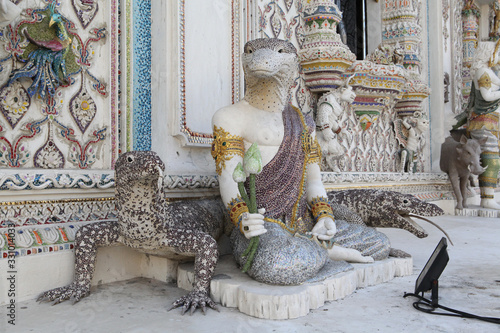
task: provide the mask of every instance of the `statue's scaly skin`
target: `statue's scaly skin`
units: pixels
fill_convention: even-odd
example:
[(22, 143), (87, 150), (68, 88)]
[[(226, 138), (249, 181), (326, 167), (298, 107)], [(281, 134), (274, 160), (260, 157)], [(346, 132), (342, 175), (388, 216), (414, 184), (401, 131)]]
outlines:
[(72, 297), (77, 301), (89, 294), (92, 276), (94, 272), (97, 247), (110, 245), (118, 242), (143, 252), (174, 259), (183, 259), (195, 256), (195, 283), (192, 292), (173, 303), (172, 308), (182, 306), (182, 314), (191, 308), (191, 314), (198, 306), (205, 312), (206, 306), (216, 309), (216, 304), (209, 298), (209, 288), (218, 258), (217, 244), (215, 240), (222, 232), (225, 213), (224, 208), (218, 200), (179, 201), (166, 203), (162, 184), (164, 165), (155, 152), (129, 152), (122, 155), (116, 162), (116, 194), (118, 221), (97, 223), (84, 226), (77, 232), (75, 239), (75, 279), (70, 285), (47, 291), (40, 296), (39, 300), (48, 299), (56, 304)]
[(436, 216), (444, 214), (443, 210), (436, 205), (424, 202), (411, 195), (390, 191), (367, 189), (352, 189), (354, 190), (336, 191), (332, 191), (328, 193), (329, 200), (334, 203), (345, 206), (358, 214), (367, 226), (374, 227), (389, 227), (403, 229), (408, 231), (420, 238), (427, 237), (427, 232), (410, 219), (408, 215), (411, 214), (423, 216)]

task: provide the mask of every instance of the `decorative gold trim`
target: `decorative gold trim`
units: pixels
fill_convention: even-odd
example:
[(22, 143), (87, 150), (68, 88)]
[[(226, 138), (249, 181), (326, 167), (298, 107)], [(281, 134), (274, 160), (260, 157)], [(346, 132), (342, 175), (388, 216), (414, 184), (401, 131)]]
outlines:
[(315, 163), (319, 164), (321, 161), (322, 156), (321, 149), (318, 142), (316, 137), (313, 138), (310, 134), (308, 134), (307, 130), (304, 130), (302, 134), (302, 142), (304, 151), (306, 155), (306, 159), (305, 161), (306, 165)]
[[(305, 151), (305, 158), (303, 166), (302, 175), (300, 183), (300, 192), (292, 210), (292, 214), (290, 224), (290, 229), (296, 229), (297, 213), (298, 208), (300, 203), (300, 198), (304, 195), (305, 191), (306, 171), (308, 164), (308, 160), (309, 156), (307, 151)], [(299, 116), (300, 120), (301, 120), (304, 131), (308, 131), (307, 130), (307, 125), (305, 121), (304, 117), (301, 111), (297, 108), (292, 105), (292, 107)], [(302, 133), (303, 145), (304, 143), (304, 132)], [(310, 139), (310, 134), (309, 137)], [(308, 141), (310, 140), (305, 140)]]
[(243, 234), (241, 219), (242, 215), (249, 212), (248, 208), (246, 204), (239, 195), (237, 198), (233, 198), (228, 204), (227, 206), (230, 216), (230, 218), (234, 226), (239, 227), (241, 233), (242, 231)]
[(214, 133), (213, 138), (212, 149), (211, 153), (214, 160), (216, 164), (216, 171), (218, 175), (221, 175), (222, 169), (226, 168), (225, 167), (225, 162), (230, 160), (234, 155), (244, 157), (245, 152), (243, 138), (239, 136), (230, 135), (230, 133), (226, 131), (222, 128), (214, 126)]
[(311, 211), (314, 218), (316, 222), (320, 219), (325, 217), (329, 217), (333, 219), (334, 221), (334, 217), (332, 209), (327, 198), (323, 197), (316, 197), (312, 199), (311, 204)]
[(484, 73), (480, 78), (478, 81), (479, 88), (483, 88), (482, 87), (489, 89), (491, 88), (491, 84), (492, 82), (490, 76), (487, 74), (489, 73)]
[(266, 217), (265, 216), (264, 221), (277, 224), (281, 226), (282, 228), (283, 229), (293, 234), (296, 232), (295, 228), (288, 227), (286, 224), (279, 220), (271, 218)]

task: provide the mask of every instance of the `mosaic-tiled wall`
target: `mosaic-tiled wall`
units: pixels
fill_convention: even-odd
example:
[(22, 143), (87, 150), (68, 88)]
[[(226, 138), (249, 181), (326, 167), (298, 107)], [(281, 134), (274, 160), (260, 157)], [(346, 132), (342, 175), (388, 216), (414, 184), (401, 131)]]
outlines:
[(22, 10), (21, 15), (5, 28), (0, 38), (0, 76), (0, 168), (76, 169), (110, 169), (117, 154), (118, 74), (116, 25), (117, 21), (116, 0), (103, 2), (78, 0), (70, 1), (43, 1), (25, 0), (18, 3)]
[[(131, 45), (120, 45), (120, 8), (130, 13), (132, 5), (117, 0), (97, 1), (89, 0), (51, 1), (20, 0), (15, 2), (22, 10), (20, 15), (0, 31), (0, 171), (0, 250), (4, 259), (11, 253), (21, 256), (72, 249), (75, 231), (83, 224), (116, 218), (112, 189), (114, 185), (113, 165), (119, 153), (120, 143), (120, 79), (127, 76), (120, 73), (120, 46), (127, 46), (121, 60), (128, 63), (133, 58), (125, 56)], [(130, 20), (121, 26), (126, 31), (132, 33)], [(130, 131), (125, 129), (122, 134), (126, 138)], [(122, 84), (126, 92), (128, 85)], [(126, 122), (126, 115), (121, 120)]]

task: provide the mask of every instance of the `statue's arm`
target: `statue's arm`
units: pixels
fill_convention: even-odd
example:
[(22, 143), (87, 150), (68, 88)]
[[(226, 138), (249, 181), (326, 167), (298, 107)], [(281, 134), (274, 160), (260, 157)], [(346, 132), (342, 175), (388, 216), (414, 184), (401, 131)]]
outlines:
[[(308, 202), (311, 206), (312, 212), (315, 219), (316, 223), (311, 232), (315, 236), (322, 240), (329, 240), (336, 234), (336, 226), (333, 217), (333, 213), (329, 205), (326, 191), (321, 179), (321, 172), (318, 160), (312, 163), (309, 163), (306, 169), (307, 174), (306, 177), (306, 197)], [(314, 138), (315, 133), (311, 134)]]
[(224, 108), (216, 112), (212, 120), (212, 124), (214, 139), (212, 146), (212, 154), (216, 167), (216, 171), (219, 177), (219, 182), (220, 192), (223, 202), (227, 206), (231, 200), (235, 198), (239, 195), (237, 183), (233, 179), (232, 175), (238, 163), (243, 163), (244, 149), (244, 143), (239, 124), (238, 117), (233, 115), (230, 109)]
[(327, 193), (321, 180), (321, 173), (320, 168), (318, 163), (312, 163), (307, 166), (307, 180), (306, 189), (307, 201), (310, 202), (317, 197), (327, 197)]
[(232, 199), (239, 197), (239, 192), (237, 183), (233, 179), (232, 175), (234, 170), (238, 164), (243, 162), (243, 158), (239, 156), (233, 156), (230, 160), (225, 162), (225, 167), (221, 171), (219, 178), (220, 193), (223, 201), (226, 206), (226, 208)]
[(221, 197), (230, 214), (231, 222), (248, 238), (260, 235), (266, 232), (264, 225), (264, 216), (261, 214), (248, 214), (248, 208), (242, 199), (239, 192), (238, 185), (233, 178), (233, 173), (238, 163), (243, 163), (244, 149), (244, 144), (243, 137), (239, 135), (240, 131), (235, 119), (241, 122), (241, 118), (227, 115), (226, 110), (222, 109), (215, 114), (212, 121), (214, 132), (214, 142), (212, 148), (212, 153), (216, 166), (216, 171), (219, 177), (219, 184)]
[(475, 74), (475, 80), (480, 91), (481, 95), (485, 101), (491, 102), (500, 99), (500, 79), (492, 70), (486, 69), (478, 69)]
[(262, 214), (249, 214), (247, 207), (240, 207), (244, 203), (241, 199), (237, 183), (233, 179), (233, 172), (238, 163), (243, 161), (243, 158), (239, 156), (235, 156), (226, 162), (226, 167), (222, 169), (219, 178), (220, 191), (222, 199), (230, 214), (230, 219), (234, 226), (240, 229), (247, 239), (260, 235), (268, 231), (264, 228), (264, 216), (262, 215), (265, 211), (259, 210)]
[(402, 121), (402, 123), (406, 129), (410, 129), (413, 127), (408, 123), (408, 119), (407, 118), (409, 117), (404, 117)]
[(490, 76), (493, 84), (497, 86), (496, 89), (496, 90), (500, 89), (500, 78), (494, 73), (496, 72), (491, 71), (491, 75)]
[(317, 129), (321, 132), (326, 140), (331, 140), (335, 138), (334, 132), (338, 131), (340, 127), (337, 121), (330, 122), (329, 114), (333, 112), (333, 106), (328, 103), (323, 103), (318, 106), (318, 110), (316, 120), (316, 125)]
[(485, 101), (491, 102), (500, 99), (500, 92), (499, 90), (493, 91), (484, 87), (481, 87), (480, 90), (482, 96)]

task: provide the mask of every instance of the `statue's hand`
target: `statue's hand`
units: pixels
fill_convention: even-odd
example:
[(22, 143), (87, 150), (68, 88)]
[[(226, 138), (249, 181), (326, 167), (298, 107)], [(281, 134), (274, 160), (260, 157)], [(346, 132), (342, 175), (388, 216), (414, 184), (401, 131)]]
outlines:
[(328, 240), (332, 238), (335, 234), (336, 232), (336, 226), (334, 221), (329, 217), (324, 217), (318, 220), (318, 221), (311, 231), (310, 234), (317, 237), (320, 240)]
[(264, 226), (264, 216), (261, 214), (264, 214), (266, 209), (260, 208), (256, 214), (245, 213), (242, 218), (242, 228), (244, 235), (247, 239), (257, 236), (261, 235), (267, 232)]
[(325, 140), (328, 141), (334, 140), (336, 137), (336, 136), (331, 129), (327, 129), (322, 132)]
[[(331, 129), (332, 133), (338, 133), (336, 132), (340, 133), (342, 130), (341, 126), (337, 121), (333, 121), (332, 123), (331, 121)], [(340, 131), (339, 130), (340, 128)]]

